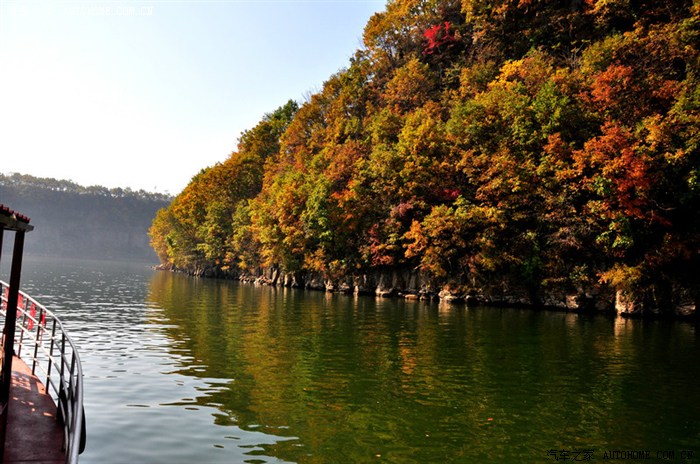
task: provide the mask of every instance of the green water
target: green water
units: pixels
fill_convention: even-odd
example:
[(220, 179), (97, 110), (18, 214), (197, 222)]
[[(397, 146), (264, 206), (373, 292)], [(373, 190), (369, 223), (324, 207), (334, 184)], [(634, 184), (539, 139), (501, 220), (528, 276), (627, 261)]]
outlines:
[(137, 462), (297, 462), (301, 463), (556, 462), (550, 450), (591, 451), (594, 460), (602, 461), (607, 450), (625, 450), (674, 451), (672, 462), (682, 462), (681, 451), (691, 450), (700, 463), (700, 346), (696, 326), (687, 323), (647, 322), (526, 310), (464, 307), (326, 294), (190, 278), (130, 264), (32, 262), (27, 266), (26, 285), (63, 316), (80, 346), (84, 361), (89, 443), (81, 462), (106, 463)]

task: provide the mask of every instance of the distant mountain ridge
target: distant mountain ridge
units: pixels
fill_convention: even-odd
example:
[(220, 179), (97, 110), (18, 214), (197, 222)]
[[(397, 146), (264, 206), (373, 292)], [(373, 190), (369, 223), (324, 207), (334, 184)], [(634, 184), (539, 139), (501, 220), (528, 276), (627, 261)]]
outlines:
[(151, 261), (156, 262), (157, 258), (150, 246), (147, 231), (157, 211), (172, 200), (168, 195), (124, 188), (109, 189), (101, 186), (82, 186), (71, 181), (37, 177), (15, 173), (0, 175), (0, 203), (29, 216), (35, 229), (27, 238), (25, 248), (29, 254), (74, 258)]

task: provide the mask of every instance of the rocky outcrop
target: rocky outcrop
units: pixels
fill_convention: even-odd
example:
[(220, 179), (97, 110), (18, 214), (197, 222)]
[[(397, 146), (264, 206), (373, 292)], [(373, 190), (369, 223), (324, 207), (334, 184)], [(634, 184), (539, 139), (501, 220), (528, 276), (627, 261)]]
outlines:
[(632, 316), (638, 316), (642, 314), (645, 308), (641, 301), (639, 296), (619, 289), (616, 293), (615, 302), (615, 310), (618, 315), (627, 317)]
[(696, 318), (699, 299), (698, 294), (683, 288), (676, 287), (662, 298), (650, 299), (649, 295), (614, 289), (601, 285), (590, 288), (546, 287), (534, 292), (522, 285), (514, 284), (503, 278), (496, 282), (442, 283), (419, 271), (395, 269), (380, 270), (356, 275), (333, 278), (320, 273), (297, 272), (286, 272), (278, 267), (262, 268), (249, 272), (242, 272), (226, 269), (200, 267), (186, 270), (160, 265), (157, 269), (187, 273), (194, 276), (232, 279), (257, 285), (277, 286), (338, 293), (375, 296), (380, 298), (401, 297), (410, 300), (436, 300), (450, 304), (532, 307), (574, 312), (613, 313), (623, 317), (662, 316), (672, 316), (684, 318)]
[(618, 316), (634, 318), (643, 317), (665, 317), (670, 316), (685, 319), (696, 318), (698, 314), (697, 310), (700, 303), (700, 298), (695, 291), (675, 285), (677, 286), (666, 286), (652, 287), (643, 292), (635, 292), (627, 290), (617, 290), (615, 297), (615, 311)]

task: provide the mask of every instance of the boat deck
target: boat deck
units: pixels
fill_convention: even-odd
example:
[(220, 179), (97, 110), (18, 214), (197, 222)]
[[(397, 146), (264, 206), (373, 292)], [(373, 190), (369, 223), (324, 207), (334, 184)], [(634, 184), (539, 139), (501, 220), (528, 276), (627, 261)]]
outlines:
[(41, 464), (64, 464), (66, 459), (65, 454), (62, 450), (63, 444), (63, 429), (56, 417), (56, 406), (51, 397), (47, 394), (44, 386), (37, 377), (32, 375), (31, 370), (21, 359), (13, 357), (12, 378), (4, 454), (2, 462), (6, 464), (24, 463)]

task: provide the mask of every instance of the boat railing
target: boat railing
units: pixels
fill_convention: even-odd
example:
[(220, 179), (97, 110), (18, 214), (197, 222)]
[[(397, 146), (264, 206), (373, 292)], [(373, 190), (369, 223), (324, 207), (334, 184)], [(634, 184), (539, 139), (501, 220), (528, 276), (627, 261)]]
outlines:
[[(31, 366), (32, 374), (38, 377), (37, 369), (46, 377), (46, 389), (57, 405), (57, 416), (64, 428), (64, 444), (67, 464), (77, 463), (79, 454), (84, 450), (86, 441), (85, 420), (83, 406), (83, 374), (79, 355), (74, 343), (66, 331), (58, 317), (29, 295), (20, 290), (17, 305), (17, 315), (14, 345), (15, 355)], [(5, 317), (7, 309), (8, 284), (0, 280), (0, 295), (1, 299), (0, 312)]]

